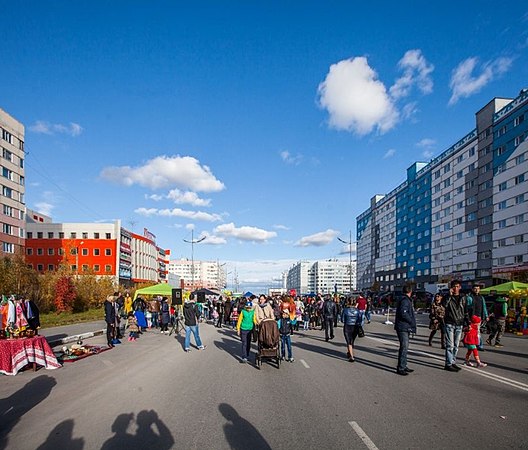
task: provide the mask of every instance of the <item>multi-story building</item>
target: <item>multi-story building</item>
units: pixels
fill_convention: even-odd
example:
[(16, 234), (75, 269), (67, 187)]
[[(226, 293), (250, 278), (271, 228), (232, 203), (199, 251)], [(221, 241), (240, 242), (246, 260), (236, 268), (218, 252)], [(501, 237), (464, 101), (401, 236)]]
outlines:
[(495, 98), (476, 113), (476, 128), (429, 163), (415, 163), (407, 171), (407, 180), (385, 196), (377, 195), (371, 199), (370, 208), (357, 217), (357, 237), (358, 289), (377, 287), (382, 290), (394, 290), (409, 282), (421, 287), (458, 278), (464, 281), (477, 280), (491, 285), (494, 277), (511, 278), (516, 272), (528, 270), (528, 215), (527, 211), (528, 181), (528, 90), (523, 90), (516, 99)]
[(0, 186), (1, 191), (0, 200), (0, 220), (1, 224), (0, 233), (0, 254), (12, 254), (23, 251), (25, 232), (25, 202), (24, 198), (25, 188), (24, 161), (25, 157), (24, 148), (24, 126), (0, 108), (0, 149), (1, 153), (0, 166), (1, 171)]
[(105, 276), (113, 278), (115, 282), (127, 286), (137, 283), (148, 282), (163, 282), (166, 278), (166, 269), (161, 260), (166, 252), (157, 247), (151, 234), (137, 235), (121, 227), (119, 219), (111, 223), (53, 223), (51, 218), (28, 209), (26, 228), (27, 235), (25, 252), (27, 264), (39, 272), (57, 270), (60, 264), (67, 265), (75, 274), (92, 273), (98, 276)]
[(189, 260), (185, 258), (177, 260), (171, 260), (168, 267), (169, 274), (178, 275), (181, 281), (181, 286), (185, 289), (191, 291), (201, 288), (213, 289), (219, 291), (226, 287), (226, 274), (223, 265), (218, 262)]
[(286, 277), (286, 289), (289, 291), (293, 289), (299, 294), (334, 293), (334, 292), (347, 293), (354, 291), (356, 287), (356, 262), (345, 261), (336, 259), (330, 259), (313, 262), (305, 261), (300, 261), (293, 265), (288, 271)]

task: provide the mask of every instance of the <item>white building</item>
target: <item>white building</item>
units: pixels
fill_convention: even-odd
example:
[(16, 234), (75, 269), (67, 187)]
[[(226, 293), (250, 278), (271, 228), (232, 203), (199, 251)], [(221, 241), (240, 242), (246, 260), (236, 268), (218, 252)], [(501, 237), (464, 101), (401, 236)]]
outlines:
[(328, 259), (314, 262), (304, 261), (300, 261), (294, 265), (288, 270), (286, 278), (286, 286), (287, 290), (295, 289), (297, 293), (301, 294), (332, 293), (336, 292), (343, 293), (347, 293), (355, 290), (356, 286), (356, 262), (352, 260), (352, 267), (349, 261), (334, 259)]
[(192, 291), (201, 288), (213, 289), (219, 291), (225, 288), (227, 275), (223, 267), (219, 262), (201, 261), (194, 261), (184, 258), (170, 261), (168, 270), (169, 274), (177, 275), (182, 281), (184, 289)]

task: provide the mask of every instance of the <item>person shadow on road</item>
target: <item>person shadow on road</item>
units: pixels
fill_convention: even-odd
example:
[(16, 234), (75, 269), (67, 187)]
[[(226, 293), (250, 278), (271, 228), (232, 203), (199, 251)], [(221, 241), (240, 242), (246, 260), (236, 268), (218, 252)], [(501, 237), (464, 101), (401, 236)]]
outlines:
[(271, 450), (271, 447), (257, 429), (248, 421), (241, 417), (235, 409), (228, 404), (223, 403), (219, 405), (219, 410), (228, 422), (223, 426), (224, 430), (225, 436), (231, 449), (236, 450), (245, 450), (249, 448), (253, 450)]
[[(129, 450), (149, 448), (159, 450), (170, 450), (174, 444), (174, 439), (168, 428), (159, 418), (157, 414), (154, 410), (143, 410), (138, 413), (136, 418), (137, 430), (135, 435), (127, 432), (134, 418), (134, 413), (121, 414), (116, 418), (112, 426), (112, 430), (115, 434), (103, 444), (101, 450), (116, 450), (125, 449)], [(157, 432), (154, 431), (153, 425), (155, 425)]]

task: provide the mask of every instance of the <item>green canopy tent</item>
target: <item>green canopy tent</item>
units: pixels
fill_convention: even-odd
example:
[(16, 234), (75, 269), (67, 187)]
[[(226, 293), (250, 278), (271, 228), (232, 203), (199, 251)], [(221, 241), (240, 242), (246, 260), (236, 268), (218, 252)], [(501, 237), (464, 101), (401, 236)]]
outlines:
[(134, 296), (134, 301), (139, 295), (150, 296), (163, 296), (171, 298), (172, 294), (172, 290), (174, 287), (169, 284), (165, 283), (161, 283), (156, 285), (136, 290)]
[(494, 292), (500, 295), (508, 295), (511, 290), (522, 289), (528, 289), (528, 284), (514, 281), (503, 283), (498, 285), (489, 287), (484, 289), (481, 289), (480, 293), (484, 295), (488, 295)]

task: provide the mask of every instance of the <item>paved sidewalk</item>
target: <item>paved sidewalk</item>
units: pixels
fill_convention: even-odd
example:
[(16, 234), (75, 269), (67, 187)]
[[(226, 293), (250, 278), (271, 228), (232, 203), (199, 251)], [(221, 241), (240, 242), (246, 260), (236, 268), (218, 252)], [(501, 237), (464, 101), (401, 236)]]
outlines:
[(46, 337), (46, 338), (52, 347), (76, 341), (80, 338), (84, 339), (99, 335), (106, 332), (106, 324), (104, 320), (98, 320), (100, 321), (87, 322), (55, 327), (46, 328), (39, 330), (39, 334)]

